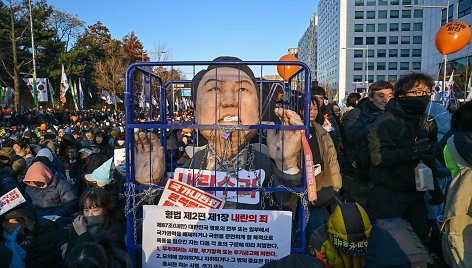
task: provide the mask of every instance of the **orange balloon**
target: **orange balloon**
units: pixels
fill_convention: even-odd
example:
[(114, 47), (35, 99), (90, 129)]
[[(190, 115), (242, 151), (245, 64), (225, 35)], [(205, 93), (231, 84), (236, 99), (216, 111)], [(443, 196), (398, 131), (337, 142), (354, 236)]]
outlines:
[(39, 128), (40, 128), (41, 131), (46, 131), (47, 128), (47, 124), (43, 123), (42, 123)]
[[(300, 67), (301, 66), (291, 65), (277, 65), (277, 71), (280, 76), (286, 81), (290, 78), (290, 76), (294, 74)], [(279, 61), (298, 61), (298, 59), (294, 56), (290, 54), (286, 54), (279, 59)]]
[(468, 43), (471, 37), (471, 30), (469, 25), (461, 21), (454, 21), (446, 24), (440, 28), (436, 35), (435, 43), (436, 49), (444, 55), (447, 55), (458, 51), (465, 47)]

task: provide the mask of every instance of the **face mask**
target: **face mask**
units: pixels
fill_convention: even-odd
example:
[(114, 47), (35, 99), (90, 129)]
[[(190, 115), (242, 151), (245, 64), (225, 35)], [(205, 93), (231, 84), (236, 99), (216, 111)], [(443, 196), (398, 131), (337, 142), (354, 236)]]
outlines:
[(398, 98), (398, 102), (403, 109), (407, 114), (422, 114), (424, 113), (431, 98), (430, 96), (407, 96), (409, 97), (404, 97)]
[(86, 219), (87, 226), (91, 226), (99, 224), (103, 222), (104, 220), (104, 216), (102, 213), (101, 215), (95, 216), (85, 216), (85, 221)]
[(119, 146), (121, 146), (126, 142), (123, 140), (118, 140), (117, 142)]

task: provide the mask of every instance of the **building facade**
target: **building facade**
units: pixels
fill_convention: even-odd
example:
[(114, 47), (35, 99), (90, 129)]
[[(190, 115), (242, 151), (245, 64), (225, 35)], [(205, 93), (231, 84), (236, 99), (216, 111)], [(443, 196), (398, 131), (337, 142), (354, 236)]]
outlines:
[(423, 19), (424, 10), (420, 8), (410, 8), (403, 5), (423, 4), (424, 0), (320, 0), (318, 7), (319, 24), (318, 31), (318, 56), (317, 61), (319, 82), (329, 90), (333, 92), (334, 100), (341, 101), (352, 91), (365, 91), (369, 84), (375, 81), (386, 80), (393, 83), (402, 75), (410, 71), (417, 71), (421, 70)]
[(298, 60), (308, 65), (310, 69), (311, 79), (312, 81), (317, 80), (317, 71), (316, 73), (317, 67), (317, 39), (318, 23), (318, 19), (316, 13), (314, 12), (309, 25), (306, 30), (302, 37), (298, 43)]
[[(424, 21), (422, 55), (422, 71), (429, 74), (438, 80), (442, 81), (444, 71), (443, 66), (443, 55), (436, 49), (435, 44), (436, 34), (440, 27), (448, 21), (461, 21), (471, 25), (472, 21), (472, 0), (449, 0), (449, 9), (446, 10), (448, 0), (432, 0), (425, 1), (425, 5), (429, 5), (436, 6), (436, 8), (424, 8)], [(462, 99), (468, 95), (472, 86), (472, 48), (470, 42), (466, 47), (459, 51), (447, 56), (446, 75), (447, 81), (453, 73), (454, 89), (455, 94), (458, 99)], [(447, 18), (446, 17), (447, 12), (449, 12)]]

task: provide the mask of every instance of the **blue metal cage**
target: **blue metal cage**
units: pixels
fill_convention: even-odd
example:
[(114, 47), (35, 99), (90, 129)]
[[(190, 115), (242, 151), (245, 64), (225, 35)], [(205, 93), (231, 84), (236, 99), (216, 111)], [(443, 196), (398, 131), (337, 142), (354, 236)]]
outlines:
[[(303, 117), (303, 126), (290, 126), (278, 124), (270, 125), (261, 124), (263, 114), (267, 113), (273, 104), (276, 87), (280, 87), (279, 92), (284, 100), (290, 100), (291, 95), (295, 92), (302, 96), (303, 106), (299, 108), (300, 104), (288, 103), (287, 108), (298, 110), (302, 108), (305, 115), (309, 114), (311, 98), (310, 85), (311, 87), (310, 70), (306, 64), (299, 62), (260, 61), (227, 61), (223, 62), (209, 61), (175, 61), (173, 62), (145, 62), (132, 64), (127, 68), (125, 80), (126, 148), (126, 239), (128, 251), (136, 267), (140, 260), (141, 248), (139, 231), (141, 203), (146, 202), (141, 199), (152, 192), (155, 197), (163, 187), (156, 185), (140, 185), (135, 182), (135, 140), (134, 131), (149, 131), (157, 134), (166, 154), (172, 151), (167, 145), (169, 137), (165, 134), (172, 130), (191, 129), (195, 130), (214, 129), (216, 125), (205, 125), (197, 124), (194, 119), (185, 122), (172, 120), (175, 94), (168, 96), (174, 85), (179, 84), (190, 84), (194, 86), (191, 79), (176, 79), (172, 77), (165, 79), (153, 72), (153, 68), (169, 68), (173, 70), (177, 67), (191, 69), (190, 74), (194, 76), (199, 68), (205, 68), (211, 65), (236, 66), (245, 65), (261, 69), (260, 77), (256, 81), (259, 86), (259, 111), (260, 116), (258, 125), (234, 125), (235, 130), (255, 130), (261, 133), (268, 129), (274, 129), (278, 131), (293, 130), (303, 130), (309, 139), (309, 116)], [(307, 213), (298, 199), (298, 205), (295, 213), (294, 224), (298, 233), (292, 240), (292, 252), (302, 254), (306, 253), (306, 233)], [(288, 81), (272, 80), (262, 78), (263, 69), (278, 66), (300, 66), (299, 70), (292, 75)], [(208, 191), (261, 191), (273, 193), (280, 192), (288, 192), (287, 188), (267, 187), (248, 188), (238, 187), (203, 187), (202, 189)], [(301, 196), (306, 194), (306, 183), (304, 162), (301, 160), (301, 186), (289, 189)], [(171, 175), (175, 168), (181, 165), (170, 158), (165, 158), (166, 171), (163, 176)], [(144, 107), (139, 107), (137, 95), (140, 91), (144, 95), (145, 103)], [(258, 142), (262, 144), (262, 135), (258, 135)], [(172, 106), (166, 105), (170, 97)], [(148, 152), (150, 159), (153, 157), (152, 152)], [(196, 101), (192, 93), (193, 104)], [(304, 77), (301, 82), (298, 77)], [(155, 99), (156, 105), (152, 105)], [(266, 96), (265, 100), (261, 96)], [(145, 104), (149, 101), (149, 105)]]

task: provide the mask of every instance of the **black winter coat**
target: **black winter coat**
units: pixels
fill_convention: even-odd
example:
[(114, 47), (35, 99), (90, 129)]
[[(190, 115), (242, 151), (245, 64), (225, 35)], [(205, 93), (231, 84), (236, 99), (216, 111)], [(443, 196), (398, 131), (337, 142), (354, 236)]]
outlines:
[[(385, 112), (374, 122), (368, 132), (368, 143), (372, 165), (369, 173), (371, 178), (374, 183), (383, 185), (389, 188), (402, 191), (416, 191), (414, 170), (419, 161), (415, 159), (414, 146), (416, 141), (426, 138), (433, 142), (437, 142), (437, 127), (433, 119), (426, 121), (426, 115), (407, 115), (395, 99), (392, 99), (386, 106)], [(423, 159), (428, 166), (434, 171), (435, 168), (434, 161)]]
[(368, 180), (368, 176), (370, 164), (367, 135), (369, 125), (373, 123), (379, 115), (381, 115), (383, 111), (378, 108), (370, 101), (366, 99), (354, 109), (346, 113), (343, 118), (343, 125), (345, 137), (344, 142), (344, 147), (345, 159), (347, 162), (346, 169), (344, 170), (347, 174), (364, 180)]

